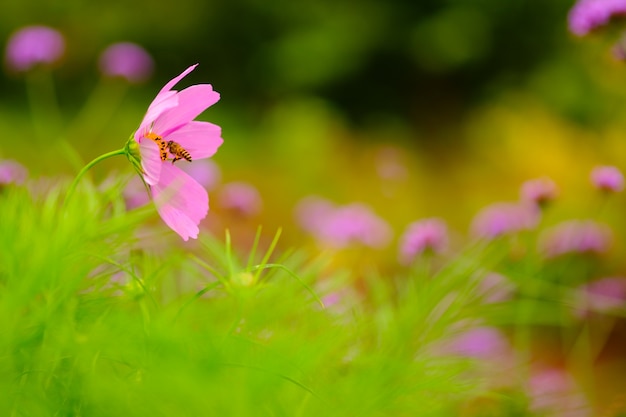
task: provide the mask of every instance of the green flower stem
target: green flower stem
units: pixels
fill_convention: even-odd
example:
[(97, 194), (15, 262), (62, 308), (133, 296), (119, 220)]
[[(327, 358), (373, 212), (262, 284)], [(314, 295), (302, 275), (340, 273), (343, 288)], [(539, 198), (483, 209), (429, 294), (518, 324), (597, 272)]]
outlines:
[(85, 173), (95, 165), (100, 162), (111, 157), (119, 155), (127, 155), (126, 147), (118, 150), (106, 153), (96, 158), (90, 162), (84, 167), (82, 169), (75, 178), (68, 190), (65, 200), (65, 205), (70, 199), (79, 181), (85, 174)]

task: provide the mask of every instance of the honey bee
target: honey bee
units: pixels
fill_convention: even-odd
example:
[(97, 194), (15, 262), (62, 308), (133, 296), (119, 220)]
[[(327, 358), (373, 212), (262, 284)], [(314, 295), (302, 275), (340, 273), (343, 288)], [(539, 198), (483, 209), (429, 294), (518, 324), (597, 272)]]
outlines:
[(192, 159), (190, 153), (179, 144), (171, 140), (166, 142), (162, 137), (158, 135), (153, 132), (148, 132), (145, 137), (154, 141), (158, 145), (160, 153), (160, 157), (162, 161), (168, 160), (168, 152), (175, 157), (172, 160), (172, 164), (179, 160), (185, 159), (191, 163)]
[(172, 155), (174, 155), (174, 160), (173, 158), (172, 163), (176, 162), (178, 160), (184, 159), (192, 163), (192, 159), (190, 153), (179, 144), (171, 140), (167, 142), (167, 147)]

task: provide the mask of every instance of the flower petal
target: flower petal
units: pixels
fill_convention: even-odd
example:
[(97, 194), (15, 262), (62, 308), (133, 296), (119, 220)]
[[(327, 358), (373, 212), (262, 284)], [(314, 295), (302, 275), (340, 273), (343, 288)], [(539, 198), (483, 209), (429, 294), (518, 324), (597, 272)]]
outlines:
[(188, 217), (183, 214), (178, 210), (170, 206), (157, 207), (160, 216), (166, 224), (170, 228), (180, 235), (183, 240), (186, 241), (190, 238), (197, 238), (199, 231), (199, 226)]
[(159, 181), (161, 174), (162, 166), (164, 165), (160, 157), (160, 151), (158, 145), (152, 140), (146, 139), (139, 142), (141, 159), (141, 163), (144, 173), (144, 179), (148, 185), (156, 185)]
[(171, 91), (172, 87), (193, 70), (199, 64), (196, 64), (189, 67), (179, 75), (168, 82), (159, 92), (155, 98), (151, 103), (140, 125), (135, 134), (135, 139), (140, 142), (145, 133), (149, 131), (155, 121), (161, 114), (170, 109), (177, 107), (179, 104), (177, 91)]
[(171, 90), (174, 85), (175, 85), (183, 78), (192, 71), (199, 65), (195, 64), (189, 67), (179, 75), (171, 80), (162, 88), (157, 96)]
[(193, 85), (183, 90), (178, 93), (178, 105), (163, 112), (155, 121), (154, 130), (165, 136), (166, 136), (192, 120), (209, 107), (217, 102), (220, 97), (219, 93), (215, 92), (210, 84), (200, 84), (198, 85)]
[(170, 91), (169, 92), (159, 93), (150, 105), (141, 123), (134, 136), (136, 141), (140, 142), (146, 133), (151, 129), (152, 125), (159, 116), (168, 110), (177, 107), (179, 103), (177, 91)]
[(221, 137), (221, 127), (208, 122), (192, 121), (183, 126), (167, 136), (167, 140), (173, 141), (179, 144), (189, 152), (193, 160), (196, 160), (213, 156), (224, 141)]
[(152, 186), (154, 200), (158, 211), (165, 223), (185, 240), (191, 237), (196, 238), (198, 233), (198, 224), (208, 214), (209, 204), (207, 191), (195, 180), (175, 165), (166, 163), (162, 165), (161, 175), (159, 183)]

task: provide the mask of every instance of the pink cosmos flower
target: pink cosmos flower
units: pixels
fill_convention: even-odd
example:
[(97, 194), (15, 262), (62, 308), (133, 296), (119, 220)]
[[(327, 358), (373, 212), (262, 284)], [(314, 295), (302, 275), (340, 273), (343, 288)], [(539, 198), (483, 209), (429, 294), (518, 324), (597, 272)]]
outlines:
[(626, 15), (626, 0), (579, 0), (572, 8), (569, 13), (568, 18), (569, 28), (571, 32), (579, 36), (583, 36), (587, 34), (598, 27), (606, 25), (615, 16)]
[(220, 97), (209, 84), (193, 85), (181, 91), (172, 90), (172, 87), (195, 68), (197, 64), (188, 68), (164, 86), (150, 105), (134, 137), (139, 146), (143, 179), (150, 188), (157, 210), (164, 222), (184, 239), (197, 238), (199, 231), (198, 225), (208, 212), (208, 195), (206, 190), (194, 179), (173, 163), (178, 159), (173, 143), (187, 152), (185, 159), (192, 161), (212, 156), (223, 142), (220, 127), (208, 122), (192, 120), (210, 106), (216, 103)]
[(594, 186), (599, 189), (606, 192), (618, 192), (624, 189), (624, 179), (623, 175), (619, 169), (613, 166), (598, 166), (593, 169), (591, 173), (591, 180)]
[(25, 27), (13, 33), (9, 39), (7, 44), (5, 57), (7, 66), (16, 71), (27, 71), (39, 64), (52, 64), (59, 60), (65, 51), (65, 41), (62, 35), (56, 30), (46, 26), (39, 26), (38, 25)]
[(442, 219), (432, 218), (430, 219), (425, 219), (411, 223), (407, 228), (400, 240), (400, 262), (407, 264), (411, 263), (417, 256), (427, 251), (435, 253), (441, 253), (447, 248), (448, 242), (448, 235), (446, 223)]
[(122, 77), (131, 83), (138, 83), (146, 80), (152, 74), (154, 63), (152, 58), (148, 52), (142, 47), (134, 43), (128, 42), (120, 42), (108, 46), (101, 54), (99, 60), (99, 68), (104, 75), (111, 77)]

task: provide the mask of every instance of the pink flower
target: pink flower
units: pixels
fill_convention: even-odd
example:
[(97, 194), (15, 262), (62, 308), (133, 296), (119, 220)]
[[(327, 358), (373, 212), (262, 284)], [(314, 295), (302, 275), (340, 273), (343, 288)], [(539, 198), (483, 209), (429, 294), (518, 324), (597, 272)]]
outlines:
[(28, 172), (24, 166), (17, 162), (12, 160), (0, 160), (0, 187), (4, 185), (13, 184), (20, 184), (24, 183), (28, 176)]
[(129, 42), (121, 42), (113, 44), (106, 48), (100, 56), (99, 65), (101, 72), (105, 75), (111, 77), (123, 77), (131, 83), (138, 83), (146, 80), (152, 74), (154, 63), (152, 58), (146, 50), (137, 44)]
[(546, 177), (526, 181), (522, 186), (520, 192), (522, 200), (542, 206), (555, 199), (557, 192), (556, 184), (550, 179)]
[(607, 277), (583, 285), (581, 288), (584, 298), (580, 300), (580, 304), (577, 312), (579, 316), (583, 317), (592, 311), (599, 312), (609, 312), (626, 306), (626, 278), (620, 277)]
[(505, 276), (494, 272), (486, 274), (479, 284), (478, 291), (483, 298), (484, 303), (498, 303), (510, 300), (512, 298), (515, 291), (515, 287), (513, 283), (508, 280)]
[(300, 227), (307, 232), (314, 233), (320, 229), (328, 218), (334, 213), (335, 205), (325, 198), (316, 196), (307, 196), (299, 201), (295, 208), (295, 218)]
[(232, 182), (225, 185), (220, 192), (219, 197), (220, 206), (223, 208), (239, 214), (243, 216), (253, 216), (259, 213), (262, 208), (262, 199), (257, 189), (250, 184), (243, 182)]
[(607, 251), (611, 242), (611, 230), (605, 225), (597, 223), (591, 220), (582, 221), (576, 220), (569, 220), (561, 223), (545, 231), (541, 237), (539, 242), (542, 252), (548, 257), (554, 257), (570, 253), (602, 253)]
[(192, 120), (197, 116), (220, 99), (220, 95), (208, 84), (193, 85), (181, 91), (172, 90), (173, 86), (195, 68), (197, 64), (188, 68), (182, 73), (164, 86), (150, 105), (139, 127), (134, 135), (134, 139), (138, 144), (143, 178), (150, 188), (158, 211), (164, 222), (184, 239), (197, 238), (199, 231), (198, 225), (208, 212), (208, 195), (206, 190), (194, 179), (173, 163), (183, 158), (182, 164), (212, 156), (223, 142), (220, 127), (211, 123)]
[(527, 204), (511, 203), (497, 203), (486, 207), (479, 212), (475, 217), (472, 224), (472, 229), (475, 235), (488, 239), (493, 239), (505, 235), (515, 233), (520, 231), (533, 229), (538, 224), (540, 216), (540, 212), (536, 206)]
[(624, 178), (620, 170), (613, 166), (598, 166), (593, 169), (591, 173), (591, 180), (594, 186), (599, 189), (606, 192), (618, 192), (624, 189)]
[(583, 417), (591, 415), (589, 405), (582, 392), (572, 377), (562, 369), (554, 368), (548, 368), (535, 371), (531, 376), (529, 382), (528, 393), (530, 401), (530, 411), (543, 415), (575, 417)]
[(7, 43), (5, 60), (8, 66), (12, 69), (18, 71), (27, 71), (39, 64), (52, 64), (59, 60), (65, 51), (65, 42), (63, 36), (56, 30), (46, 26), (28, 26), (19, 30), (12, 34)]
[(145, 184), (137, 176), (133, 176), (128, 183), (122, 192), (127, 209), (130, 210), (143, 206), (149, 203), (150, 199), (146, 192)]
[(441, 253), (447, 248), (448, 242), (448, 236), (447, 227), (444, 221), (436, 218), (432, 218), (414, 222), (409, 225), (400, 240), (400, 261), (406, 264), (410, 263), (419, 255), (427, 251), (437, 253)]
[(475, 358), (489, 359), (506, 353), (508, 349), (508, 343), (500, 331), (492, 327), (478, 327), (466, 331), (457, 335), (451, 340), (450, 345), (447, 350), (454, 354)]
[(378, 216), (366, 204), (354, 203), (342, 206), (336, 206), (332, 203), (324, 199), (315, 197), (306, 197), (296, 208), (296, 215), (301, 226), (306, 230), (312, 233), (318, 242), (323, 246), (327, 246), (339, 249), (358, 244), (374, 248), (383, 248), (389, 244), (392, 236), (391, 228), (387, 222)]
[(182, 165), (181, 168), (188, 174), (198, 182), (206, 189), (210, 191), (216, 188), (221, 179), (221, 171), (218, 165), (213, 160), (207, 159), (206, 160), (198, 161), (198, 163), (188, 164)]
[(568, 18), (569, 28), (571, 32), (579, 36), (582, 36), (601, 26), (608, 24), (613, 17), (626, 14), (626, 0), (579, 0), (572, 8), (569, 13)]

